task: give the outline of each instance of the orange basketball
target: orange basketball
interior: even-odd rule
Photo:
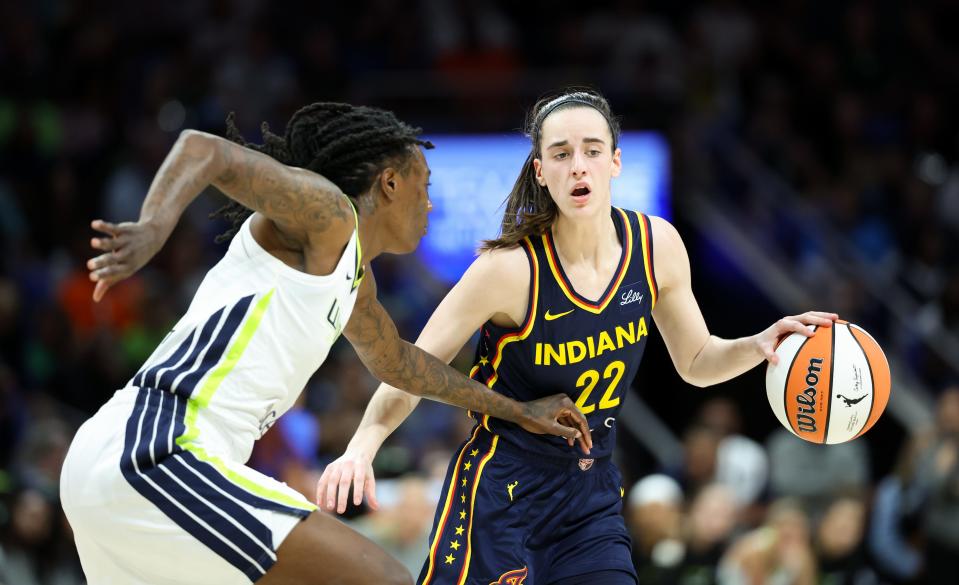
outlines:
[[[767,397],[774,413],[786,428],[802,439],[819,444],[837,444],[856,438],[872,427],[886,408],[890,392],[890,370],[885,356],[875,339],[859,326],[839,320],[831,327],[815,329],[815,335],[808,338],[795,332],[785,338],[776,349],[779,365],[768,364],[766,376]]]

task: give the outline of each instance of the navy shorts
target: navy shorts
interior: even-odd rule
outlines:
[[[456,453],[448,469],[430,538],[429,554],[417,581],[418,585],[544,585],[581,576],[604,571],[623,572],[623,583],[635,583],[636,575],[631,558],[631,542],[622,514],[621,474],[608,457],[603,459],[552,458],[528,452],[477,426],[471,436]]]

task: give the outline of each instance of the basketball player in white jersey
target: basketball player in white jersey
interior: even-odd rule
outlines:
[[[91,584],[175,584],[290,583],[411,584],[407,571],[378,547],[314,506],[294,490],[245,466],[255,440],[289,408],[342,331],[375,377],[410,392],[515,422],[534,432],[560,435],[588,450],[590,439],[585,419],[565,395],[519,404],[471,380],[398,337],[395,326],[378,301],[369,261],[382,252],[407,253],[415,249],[427,226],[429,172],[421,149],[433,146],[417,137],[419,132],[384,110],[318,102],[293,115],[282,138],[264,129],[265,145],[246,145],[229,119],[230,141],[192,130],[183,133],[158,171],[135,223],[92,222],[106,237],[93,238],[92,246],[104,253],[88,262],[98,301],[113,284],[137,271],[161,248],[187,205],[206,187],[213,184],[233,201],[219,212],[234,220],[234,236],[224,257],[207,273],[186,313],[133,378],[79,429],[66,459],[61,478],[62,505],[73,528],[85,574]]]

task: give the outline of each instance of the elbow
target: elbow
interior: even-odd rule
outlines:
[[[179,135],[177,141],[185,151],[196,152],[210,148],[211,136],[203,132],[192,129],[184,129]]]
[[[707,379],[701,376],[696,375],[691,366],[686,368],[677,368],[677,372],[683,380],[686,383],[699,388],[704,388],[713,384],[713,381]]]
[[[700,388],[704,388],[711,385],[711,382],[689,375],[681,375],[682,379],[687,383],[693,386]]]
[[[222,158],[219,154],[218,143],[221,139],[207,133],[191,129],[187,129],[181,132],[178,138],[176,148],[180,151],[181,155],[194,160],[202,161],[209,174],[214,177],[219,175]]]

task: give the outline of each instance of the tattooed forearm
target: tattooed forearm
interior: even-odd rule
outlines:
[[[377,378],[390,385],[416,395],[483,413],[508,421],[519,422],[527,420],[531,415],[528,405],[514,401],[465,376],[423,350],[399,338],[394,324],[373,294],[358,299],[345,333],[364,363]]]

